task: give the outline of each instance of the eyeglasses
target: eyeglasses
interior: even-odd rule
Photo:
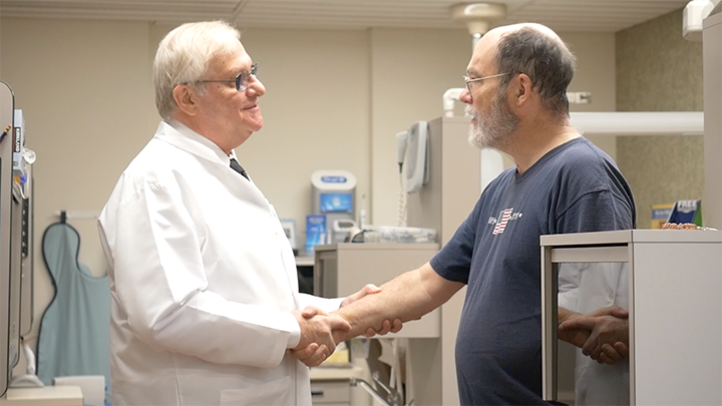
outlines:
[[[246,89],[250,82],[250,77],[257,78],[258,74],[258,67],[256,62],[251,67],[250,71],[244,71],[238,74],[235,79],[223,80],[199,80],[184,84],[205,83],[235,83],[236,91],[242,91]]]
[[[487,79],[507,75],[510,73],[500,73],[498,74],[492,75],[478,78],[474,78],[472,79],[467,76],[463,76],[463,78],[466,84],[469,95],[472,93],[471,84],[473,82],[481,81]]]

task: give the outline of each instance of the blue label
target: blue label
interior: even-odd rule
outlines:
[[[652,219],[655,220],[665,220],[670,217],[669,216],[672,211],[672,208],[667,208],[663,209],[653,209],[652,212]]]
[[[322,193],[320,196],[320,213],[329,213],[340,212],[349,213],[353,211],[352,193]]]
[[[321,178],[322,182],[327,183],[346,183],[347,181],[346,177],[340,176],[322,176]]]
[[[306,218],[306,251],[310,252],[313,250],[313,246],[320,244],[325,244],[326,236],[326,217],[323,215],[308,215]]]

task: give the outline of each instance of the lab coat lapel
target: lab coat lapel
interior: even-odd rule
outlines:
[[[168,123],[161,122],[156,133],[155,138],[181,149],[197,157],[200,161],[205,162],[210,172],[223,179],[223,183],[240,199],[265,208],[267,204],[265,197],[253,182],[242,177],[230,167],[224,152],[213,142],[187,128],[181,123],[175,121],[174,125],[180,126],[184,132],[179,131]]]
[[[168,123],[161,121],[154,137],[177,147],[193,155],[208,161],[222,163],[221,157],[226,154],[214,143],[208,139],[194,132],[177,121],[174,122],[175,125],[182,126],[184,132],[179,131]]]

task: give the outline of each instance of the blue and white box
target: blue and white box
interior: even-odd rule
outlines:
[[[326,215],[306,215],[306,251],[310,253],[313,252],[313,246],[326,243]]]

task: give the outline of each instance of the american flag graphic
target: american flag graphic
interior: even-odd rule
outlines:
[[[501,213],[500,218],[495,227],[494,228],[493,233],[494,235],[503,233],[508,222],[512,214],[514,208],[510,208],[505,210]]]

